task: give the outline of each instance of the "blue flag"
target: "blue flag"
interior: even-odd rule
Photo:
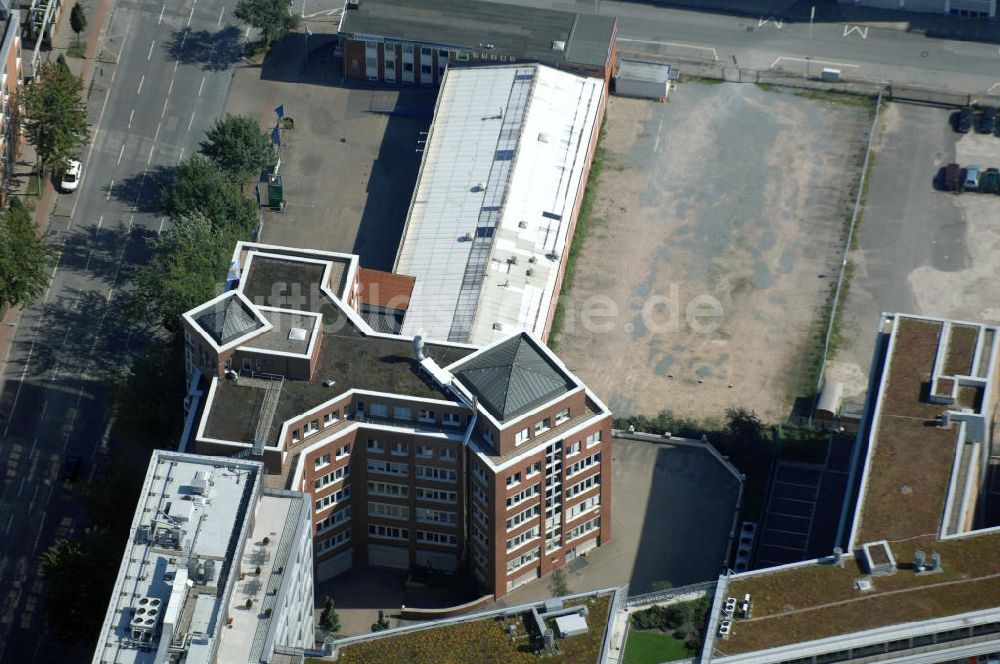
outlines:
[[[278,118],[281,119],[284,117],[284,110],[283,105],[279,105],[279,106],[275,108],[275,112]]]
[[[274,144],[280,146],[281,144],[281,140],[279,128],[275,127],[272,131],[271,135],[271,139]]]

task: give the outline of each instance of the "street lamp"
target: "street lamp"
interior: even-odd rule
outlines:
[[[806,78],[810,79],[811,50],[813,26],[816,9],[815,5],[811,6],[807,51],[807,56],[806,61],[807,65]]]

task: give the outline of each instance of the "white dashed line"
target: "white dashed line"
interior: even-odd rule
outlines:
[[[222,22],[223,17],[225,8],[225,6],[224,5],[220,11],[219,19],[216,27],[220,27]]]
[[[206,79],[203,77],[199,87],[198,96],[200,97],[202,94],[204,84]]]
[[[193,124],[193,121],[195,117],[195,112],[192,112],[192,114],[187,130],[190,131]]]
[[[144,83],[144,78],[145,78],[144,74],[143,74],[138,87],[137,91],[137,95],[141,94],[142,87]]]
[[[134,107],[130,112],[129,122],[128,123],[128,127],[126,128],[130,129],[132,122],[134,114]]]
[[[112,193],[114,181],[113,179],[109,182],[108,191],[106,195],[106,201],[108,201],[109,200]]]
[[[120,151],[120,153],[116,165],[120,164],[123,154],[124,148],[124,144],[122,144]]]
[[[190,14],[186,24],[189,27],[193,16],[194,8],[194,6],[192,6]]]
[[[155,43],[154,39],[151,43],[147,57],[147,60],[151,60],[151,57]]]

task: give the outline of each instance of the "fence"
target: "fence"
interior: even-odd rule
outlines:
[[[717,580],[709,581],[692,584],[628,597],[626,601],[626,607],[630,608],[667,601],[680,596],[700,592],[708,592],[717,585]]]

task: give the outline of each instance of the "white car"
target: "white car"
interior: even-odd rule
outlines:
[[[77,189],[82,173],[82,165],[80,161],[76,160],[70,160],[67,168],[64,173],[60,182],[61,189],[66,192],[71,192]]]

